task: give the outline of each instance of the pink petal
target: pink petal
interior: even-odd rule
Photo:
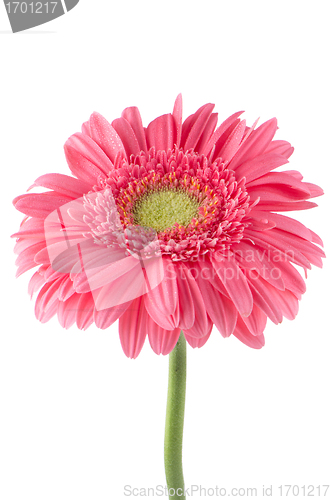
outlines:
[[[86,294],[81,294],[80,299],[77,305],[76,316],[76,321],[77,327],[81,330],[86,330],[93,322],[94,303],[93,298],[91,293],[84,293]]]
[[[186,274],[178,272],[177,275],[178,297],[179,307],[179,315],[180,313],[179,322],[179,326],[183,329],[189,329],[193,326],[195,319],[195,315],[194,304],[191,293],[189,283],[186,277]]]
[[[129,302],[119,304],[119,305],[111,307],[106,309],[100,310],[94,309],[94,320],[97,327],[101,329],[105,329],[109,327],[118,319],[123,315],[130,305],[131,305],[132,301],[127,301]]]
[[[130,124],[124,117],[116,119],[112,122],[112,126],[119,136],[122,142],[126,152],[128,159],[132,155],[138,155],[140,151],[140,146],[133,129]]]
[[[247,139],[234,157],[231,161],[230,168],[235,170],[235,167],[256,157],[262,154],[270,143],[277,129],[277,120],[274,118],[264,123],[259,127],[251,133],[250,137]]]
[[[235,113],[225,120],[215,131],[205,146],[199,150],[200,154],[209,155],[209,154],[213,147],[219,140],[222,136],[233,124],[237,119],[243,112],[241,111]]]
[[[252,295],[245,276],[234,259],[234,257],[229,257],[219,261],[213,260],[212,263],[219,277],[233,302],[239,312],[243,316],[249,316],[252,310],[253,304]]]
[[[183,128],[183,140],[185,137],[184,151],[195,148],[204,129],[207,124],[213,110],[214,106],[213,104],[207,104],[203,106],[196,112],[188,130],[187,131],[187,137],[185,139],[186,131],[185,123],[184,121]]]
[[[34,217],[44,219],[53,211],[72,200],[72,198],[52,192],[42,193],[26,194],[16,197],[13,201],[15,208],[21,212],[31,217]]]
[[[201,278],[199,281],[199,285],[208,315],[224,338],[230,336],[235,327],[237,319],[237,310],[232,301],[228,299],[214,288],[208,281]]]
[[[39,186],[54,190],[58,193],[63,194],[69,197],[74,198],[78,198],[82,196],[90,191],[92,186],[85,182],[63,174],[51,173],[53,174],[46,174],[41,176],[36,179],[32,187],[35,186]]]
[[[231,133],[226,142],[220,151],[219,150],[218,156],[221,157],[223,162],[229,162],[233,157],[239,148],[241,142],[245,131],[246,123],[243,119],[235,128]]]
[[[190,330],[183,330],[184,335],[187,342],[188,342],[191,347],[195,348],[199,348],[203,347],[209,338],[211,334],[213,326],[213,324],[208,318],[208,329],[206,334],[202,337],[198,337],[190,335]]]
[[[247,183],[256,179],[276,168],[289,162],[285,157],[272,153],[265,153],[261,155],[241,164],[235,170],[235,174],[238,181],[245,177]]]
[[[43,275],[42,275],[39,271],[39,270],[34,273],[29,282],[28,288],[28,292],[31,298],[35,292],[41,288],[41,286],[45,284],[45,281]]]
[[[253,336],[261,336],[263,333],[266,326],[267,320],[267,315],[258,307],[254,304],[252,312],[249,317],[244,317],[242,318],[245,324]]]
[[[176,344],[178,340],[180,333],[180,328],[177,328],[171,331],[163,329],[152,320],[149,316],[146,325],[146,330],[147,328],[149,342],[154,352],[159,355],[160,354],[167,355],[172,351]]]
[[[161,116],[157,118],[149,124],[146,131],[146,135],[148,148],[153,147],[157,150],[162,150],[166,151],[174,147],[175,131],[175,125],[174,120],[172,114],[167,114]]]
[[[143,346],[146,336],[146,327],[147,313],[144,306],[143,297],[139,297],[133,301],[126,311],[122,315],[119,320],[119,331],[120,339],[123,350],[127,357],[132,358],[136,358],[139,354]]]
[[[94,112],[90,118],[90,123],[91,137],[95,142],[107,156],[109,158],[111,166],[110,170],[115,162],[116,157],[119,153],[124,159],[126,156],[125,150],[121,139],[117,133],[107,120],[103,116],[98,113]]]
[[[163,257],[164,277],[158,286],[148,291],[145,298],[145,305],[148,313],[159,326],[168,330],[173,329],[173,322],[169,317],[174,314],[178,303],[178,292],[175,267],[170,258]]]
[[[140,151],[144,151],[147,152],[147,146],[145,134],[142,122],[140,113],[137,107],[128,107],[123,111],[122,116],[124,118],[129,122],[134,132],[139,145]]]
[[[199,152],[204,149],[211,137],[214,131],[217,124],[218,118],[218,114],[216,113],[212,113],[206,124],[204,129],[195,148],[196,152],[200,153]]]
[[[80,299],[80,295],[75,293],[75,294],[71,296],[68,300],[59,303],[57,311],[58,318],[59,322],[62,327],[67,329],[71,327],[75,323],[76,317],[77,306]]]
[[[252,348],[260,349],[264,346],[265,342],[263,334],[258,336],[252,335],[248,328],[241,317],[238,317],[237,325],[233,333],[233,335],[239,339],[243,343],[248,346]]]
[[[281,309],[278,304],[278,303],[273,301],[270,296],[269,289],[265,283],[267,283],[256,273],[255,277],[252,272],[247,278],[252,294],[254,302],[276,325],[281,322],[283,317]]]
[[[174,143],[179,147],[181,142],[182,124],[182,96],[180,93],[176,98],[173,111],[173,117],[175,125],[175,134]]]
[[[267,147],[265,151],[267,153],[273,152],[274,153],[284,156],[288,159],[292,154],[294,150],[294,149],[291,145],[291,144],[286,141],[280,140],[273,140]]]
[[[317,203],[306,201],[275,201],[260,201],[258,205],[260,210],[271,211],[289,211],[304,210],[312,208],[317,207]]]
[[[311,240],[311,231],[298,221],[286,216],[279,214],[272,213],[266,214],[265,212],[259,211],[255,209],[250,213],[250,217],[252,216],[266,220],[270,223],[274,223],[277,228],[287,232],[291,234],[295,234],[309,241]]]
[[[106,161],[103,162],[94,158],[94,162],[92,159],[94,155],[90,155],[88,149],[79,144],[80,137],[74,139],[73,141],[73,135],[67,142],[64,147],[64,149],[68,165],[72,173],[79,179],[93,186],[97,183],[99,177],[103,178],[107,177],[103,169],[107,166],[102,167],[101,163],[106,163]],[[86,135],[81,134],[85,141],[89,141],[97,147],[97,145]],[[102,152],[101,148],[99,152]],[[106,157],[109,163],[109,159]]]
[[[207,334],[209,326],[209,320],[207,316],[205,305],[202,297],[200,289],[194,277],[196,273],[194,268],[190,269],[186,264],[182,263],[178,264],[177,271],[178,274],[181,279],[186,279],[187,283],[189,287],[194,307],[195,321],[191,328],[186,330],[190,336],[201,337],[205,336]]]

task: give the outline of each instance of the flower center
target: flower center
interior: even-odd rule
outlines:
[[[198,217],[199,202],[196,198],[183,190],[179,189],[162,189],[148,193],[136,201],[133,209],[134,223],[141,226],[153,228],[155,231],[160,232],[177,224],[186,227],[193,219]]]

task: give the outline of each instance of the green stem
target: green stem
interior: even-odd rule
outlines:
[[[168,391],[165,431],[164,455],[166,479],[169,492],[169,497],[173,500],[178,499],[185,500],[184,489],[184,482],[182,464],[182,450],[183,432],[185,403],[186,381],[186,341],[182,332],[175,347],[169,356],[169,368]]]

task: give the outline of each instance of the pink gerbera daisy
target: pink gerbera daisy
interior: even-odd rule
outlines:
[[[214,324],[224,337],[233,335],[250,347],[259,348],[264,345],[263,332],[268,318],[277,324],[285,317],[293,320],[298,311],[298,302],[305,290],[305,282],[297,268],[310,269],[313,264],[321,267],[324,254],[319,245],[323,243],[316,234],[297,221],[276,212],[308,209],[317,205],[307,200],[323,194],[318,186],[303,181],[299,171],[288,170],[279,172],[274,169],[287,163],[293,149],[288,142],[273,139],[278,124],[274,118],[257,127],[247,127],[239,112],[229,117],[216,129],[217,115],[212,104],[204,105],[182,123],[182,98],[178,95],[173,112],[157,118],[144,128],[137,107],[129,107],[111,124],[95,112],[83,125],[82,132],[72,135],[64,145],[67,162],[74,177],[58,174],[47,174],[38,178],[33,185],[49,189],[46,193],[25,194],[14,199],[15,207],[26,215],[16,236],[18,275],[38,266],[28,285],[31,294],[39,290],[35,308],[36,317],[44,323],[56,314],[62,326],[67,328],[75,323],[82,330],[94,323],[103,330],[119,319],[119,333],[124,353],[133,359],[138,356],[147,335],[152,349],[158,354],[168,354],[177,343],[181,330],[191,347],[202,347],[208,339]]]

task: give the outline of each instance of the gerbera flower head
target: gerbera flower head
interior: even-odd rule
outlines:
[[[61,326],[68,328],[74,323],[83,330],[93,323],[103,330],[119,319],[119,334],[125,355],[134,358],[138,355],[147,335],[153,351],[167,355],[175,346],[182,329],[190,346],[202,347],[208,339],[214,324],[224,337],[233,335],[250,347],[259,348],[264,345],[263,332],[268,318],[277,324],[285,317],[293,320],[298,311],[298,302],[305,290],[305,283],[298,269],[309,270],[312,264],[322,267],[322,240],[298,221],[277,212],[307,209],[317,205],[309,200],[323,193],[318,186],[303,181],[300,173],[292,170],[276,171],[278,167],[286,164],[294,149],[287,141],[273,140],[277,127],[276,118],[249,128],[236,112],[217,127],[217,115],[212,104],[204,105],[182,123],[182,98],[178,96],[172,113],[158,117],[144,129],[137,107],[128,108],[110,124],[99,113],[93,113],[89,121],[83,124],[82,131],[71,136],[65,144],[65,154],[73,177],[60,174],[47,174],[38,178],[33,185],[49,189],[45,193],[25,194],[14,199],[14,206],[26,215],[16,236],[18,275],[38,266],[28,285],[31,295],[39,290],[35,308],[36,317],[44,323],[57,313]]]

